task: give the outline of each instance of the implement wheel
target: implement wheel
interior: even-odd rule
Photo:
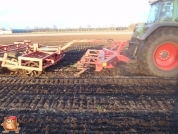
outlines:
[[[168,28],[164,28],[160,29],[163,30],[160,32],[159,30],[155,32],[146,40],[141,44],[137,56],[140,69],[141,73],[148,75],[153,75],[163,77],[176,77],[178,74],[178,36],[175,31],[177,31],[178,30],[174,28],[170,28],[166,27]]]
[[[24,73],[24,75],[30,77],[37,77],[41,75],[42,73],[42,71],[30,70],[26,70],[25,68]],[[39,65],[37,62],[33,62],[29,61],[28,63],[27,61],[24,65],[24,66],[33,67],[37,67],[38,69]]]

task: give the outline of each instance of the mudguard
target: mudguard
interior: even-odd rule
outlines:
[[[148,38],[150,34],[151,34],[156,30],[159,28],[164,27],[178,27],[178,23],[172,22],[157,22],[146,26],[143,31],[144,33],[143,32],[142,36],[140,36],[139,40],[143,41]]]

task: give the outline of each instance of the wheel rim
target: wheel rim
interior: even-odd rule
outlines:
[[[176,68],[178,64],[178,45],[175,43],[164,43],[162,44],[156,48],[155,52],[154,53],[154,61],[157,67],[162,70],[172,70]]]

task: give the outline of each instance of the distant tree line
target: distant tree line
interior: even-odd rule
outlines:
[[[45,28],[36,26],[33,28],[31,29],[28,25],[26,28],[22,29],[15,29],[11,28],[13,34],[14,33],[24,33],[39,32],[62,32],[77,31],[75,32],[80,31],[113,31],[128,30],[132,31],[134,28],[136,24],[136,23],[134,24],[130,24],[129,26],[125,27],[113,27],[115,26],[108,27],[104,27],[92,28],[89,24],[85,29],[84,27],[74,28],[67,28],[63,29],[61,28],[57,28],[57,27],[55,24],[54,26],[50,28],[51,27],[47,27]],[[4,30],[4,28],[0,28],[0,29]]]
[[[34,31],[30,29],[12,29],[12,33],[30,33]]]
[[[63,29],[53,28],[35,28],[34,27],[33,32],[57,32],[72,31],[113,31],[122,30],[126,30],[129,28],[127,27],[114,27],[110,28],[67,28]]]

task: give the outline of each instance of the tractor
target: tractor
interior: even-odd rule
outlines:
[[[178,0],[154,0],[150,1],[150,5],[151,5],[147,23],[143,23],[138,26],[135,29],[133,35],[129,44],[129,48],[128,50],[130,51],[137,61],[139,66],[139,70],[141,74],[158,76],[163,77],[174,77],[178,76]]]
[[[76,64],[77,69],[81,71],[76,74],[77,77],[91,67],[95,67],[95,71],[101,71],[102,69],[113,68],[119,62],[125,62],[129,63],[134,58],[138,64],[138,69],[140,74],[150,75],[162,77],[178,77],[178,0],[153,0],[149,2],[151,6],[147,23],[143,23],[137,26],[135,29],[132,37],[127,51],[129,55],[123,53],[123,50],[127,47],[128,41],[99,40],[74,40],[68,43],[61,48],[53,48],[47,49],[47,47],[40,47],[39,43],[31,47],[32,51],[28,53],[29,47],[29,42],[15,42],[15,44],[10,45],[0,46],[0,63],[2,60],[1,66],[6,67],[11,70],[20,70],[20,73],[28,75],[36,75],[40,74],[46,68],[54,64],[55,64],[63,58],[65,54],[63,52],[66,48],[77,42],[106,42],[111,44],[111,48],[103,48],[102,50],[90,49],[86,51],[86,52]],[[25,55],[17,56],[12,56],[19,60],[12,59],[8,57],[9,53],[20,49],[26,47]],[[130,55],[134,55],[131,58]],[[38,62],[38,64],[35,63]]]

